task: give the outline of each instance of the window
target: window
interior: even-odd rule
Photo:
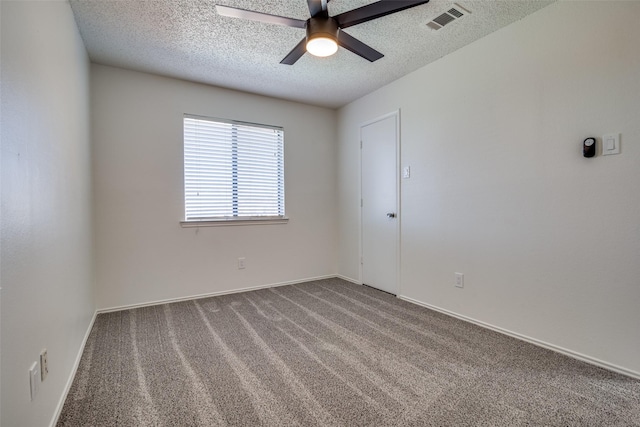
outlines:
[[[283,219],[285,214],[284,197],[284,133],[283,128],[185,115],[184,120],[184,174],[185,196],[185,221],[256,220]]]

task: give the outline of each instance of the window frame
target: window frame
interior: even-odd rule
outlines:
[[[183,177],[182,187],[183,193],[182,203],[183,209],[183,218],[180,222],[181,226],[186,228],[191,227],[214,226],[243,225],[253,225],[284,224],[288,223],[289,219],[286,215],[285,164],[284,129],[282,126],[267,125],[263,124],[227,119],[184,113],[182,117],[182,155]],[[185,119],[193,119],[234,125],[277,130],[282,132],[282,198],[278,197],[282,202],[283,215],[238,216],[240,215],[187,219],[186,215],[187,211],[186,176],[185,153]]]

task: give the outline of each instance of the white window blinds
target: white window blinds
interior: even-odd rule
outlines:
[[[284,218],[284,131],[280,128],[184,115],[184,155],[185,221],[231,219],[265,219],[269,217]]]

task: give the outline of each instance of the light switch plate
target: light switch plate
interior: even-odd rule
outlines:
[[[608,135],[603,135],[602,140],[602,155],[606,155],[619,154],[620,152],[620,134],[606,134]]]
[[[403,168],[402,175],[403,179],[409,179],[410,177],[410,166],[406,166]]]

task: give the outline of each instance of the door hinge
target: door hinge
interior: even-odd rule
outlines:
[[[360,147],[362,150],[363,146],[363,143],[361,139],[360,143]]]
[[[363,264],[363,257],[360,257],[360,264]]]
[[[363,199],[361,199],[361,207],[363,207]]]

